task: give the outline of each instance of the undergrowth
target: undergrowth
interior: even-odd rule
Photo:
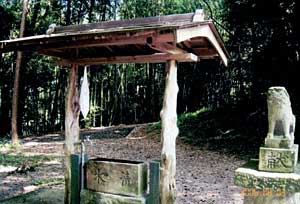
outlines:
[[[244,158],[252,157],[257,157],[260,145],[262,144],[264,139],[267,125],[266,117],[264,112],[260,110],[253,112],[235,108],[222,108],[214,110],[204,108],[195,112],[179,115],[177,122],[179,129],[179,138],[185,142],[199,147],[231,154]],[[148,130],[149,132],[154,131],[161,131],[161,122],[155,124],[149,125]]]

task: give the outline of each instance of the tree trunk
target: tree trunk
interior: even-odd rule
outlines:
[[[19,87],[20,69],[22,61],[22,52],[18,51],[17,53],[17,57],[15,71],[14,88],[13,92],[12,109],[12,119],[11,124],[12,122],[12,142],[13,144],[17,144],[19,143],[18,138],[17,119],[18,109],[18,105]],[[23,3],[23,9],[21,22],[20,33],[20,38],[24,36],[25,25],[25,21],[28,5],[28,0],[24,0]]]
[[[65,204],[71,204],[71,154],[75,153],[76,142],[77,144],[79,140],[79,113],[80,107],[79,100],[77,83],[78,71],[78,66],[73,64],[70,71],[69,80],[69,84],[68,93],[66,101],[66,105],[65,126]]]
[[[160,114],[162,121],[162,131],[161,140],[162,144],[161,163],[161,177],[160,184],[161,204],[174,204],[176,197],[176,181],[175,177],[176,173],[176,138],[179,132],[177,125],[177,111],[176,113],[177,105],[177,96],[178,92],[177,75],[177,66],[175,60],[171,60],[167,62],[166,72],[167,72],[166,80],[166,84],[164,97],[163,108]]]
[[[59,95],[60,89],[60,84],[62,80],[62,74],[60,70],[59,69],[56,73],[55,77],[56,79],[55,90],[55,94],[53,100],[53,105],[51,109],[51,113],[49,117],[50,117],[49,123],[49,127],[51,131],[55,131],[57,130],[56,126],[56,122],[58,113]]]
[[[94,19],[94,12],[93,12],[95,4],[95,0],[90,0],[90,5],[88,13],[88,20],[90,24]]]
[[[66,25],[70,25],[71,23],[71,0],[67,0],[67,4],[66,17]]]

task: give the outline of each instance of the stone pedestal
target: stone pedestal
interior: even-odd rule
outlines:
[[[279,173],[259,171],[258,168],[258,160],[252,160],[242,167],[238,168],[235,172],[235,183],[236,185],[244,187],[243,191],[241,193],[244,197],[244,204],[300,204],[300,165],[297,165],[295,169],[295,173]]]
[[[293,147],[293,141],[289,139],[285,138],[282,136],[277,136],[273,138],[265,138],[265,147],[274,148],[283,148],[288,149]]]
[[[280,192],[279,191],[279,196],[273,195],[275,196],[262,196],[250,197],[245,196],[244,199],[244,204],[299,204],[300,202],[300,195],[299,193],[293,194],[287,194],[284,196],[280,196]]]
[[[262,147],[260,148],[259,159],[259,170],[262,171],[274,172],[285,173],[291,173],[295,172],[296,164],[297,166],[298,154],[298,145],[293,145],[292,148],[282,148]]]
[[[235,175],[235,184],[244,187],[244,191],[240,193],[244,196],[244,204],[300,204],[300,165],[297,165],[298,161],[298,145],[294,144],[295,121],[296,121],[295,117],[292,112],[291,105],[288,93],[284,87],[270,87],[267,94],[268,112],[268,117],[269,127],[264,146],[260,148],[259,157],[259,161],[251,161],[244,166],[236,170]]]

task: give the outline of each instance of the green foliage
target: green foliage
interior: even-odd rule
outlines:
[[[235,35],[230,38],[228,44],[228,48],[232,55],[232,62],[231,66],[235,71],[233,78],[233,87],[237,88],[238,98],[246,100],[250,99],[255,100],[259,103],[264,99],[262,93],[266,92],[268,87],[274,85],[281,85],[287,87],[289,92],[294,94],[297,84],[295,74],[296,70],[299,65],[299,58],[297,53],[299,52],[299,38],[295,38],[298,32],[298,27],[296,18],[298,10],[297,9],[299,3],[293,0],[285,1],[261,1],[246,0],[242,1],[224,1],[229,12],[225,14],[226,24],[230,30]]]
[[[246,108],[242,109],[229,107],[225,107],[212,110],[214,109],[203,108],[197,111],[179,115],[177,122],[179,130],[179,138],[184,142],[204,148],[235,154],[238,152],[241,156],[255,156],[258,152],[257,150],[263,142],[264,135],[260,136],[261,127],[266,127],[267,123],[266,119],[262,119],[266,116],[261,112],[252,112]],[[161,132],[161,122],[159,123],[149,125],[147,131],[150,132],[154,131],[157,132]]]

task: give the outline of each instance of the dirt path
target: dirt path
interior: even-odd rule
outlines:
[[[234,170],[245,162],[232,156],[228,156],[218,153],[185,144],[178,140],[177,145],[177,204],[184,204],[212,203],[221,204],[242,204],[242,197],[240,196],[241,188],[234,186],[233,182]],[[133,128],[124,130],[124,126],[102,130],[88,131],[84,133],[84,136],[90,136],[92,142],[87,144],[87,148],[88,152],[91,157],[100,157],[139,160],[156,160],[160,158],[160,149],[161,147],[157,133],[147,134],[146,128],[142,127],[132,133],[129,137],[125,137]],[[50,177],[54,180],[62,181],[63,173],[63,168],[60,161],[41,164],[34,172],[29,172],[25,175],[16,174],[10,175],[0,172],[0,200],[26,192],[26,186],[34,185],[33,181],[46,179],[46,177]],[[36,154],[40,155],[42,154],[61,155],[63,143],[61,136],[53,135],[42,138],[32,138],[24,141],[23,151],[30,155]],[[109,140],[108,138],[118,134],[119,136]],[[63,186],[62,182],[59,186]]]

